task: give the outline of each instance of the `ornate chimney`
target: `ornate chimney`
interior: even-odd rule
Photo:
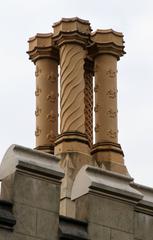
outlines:
[[[65,172],[65,178],[63,179],[61,193],[61,214],[72,215],[74,206],[71,200],[71,191],[74,180],[77,173],[83,165],[87,164],[92,165],[125,175],[129,175],[124,163],[124,154],[118,141],[117,108],[117,62],[124,54],[123,35],[110,29],[108,30],[98,30],[93,33],[88,21],[77,18],[64,18],[53,25],[53,33],[45,34],[38,34],[29,40],[29,56],[36,66],[36,109],[35,113],[36,117],[36,149],[54,154],[60,157],[60,164]],[[94,109],[95,115],[95,123],[93,123],[93,91],[95,92],[95,105]],[[60,111],[60,132],[58,135],[58,114]],[[93,144],[93,125],[95,125],[95,144]],[[58,106],[58,91],[60,91],[60,106]],[[60,68],[60,75],[58,79],[58,68]],[[93,90],[93,79],[95,82],[95,89]],[[58,89],[58,80],[60,83],[60,89]]]
[[[118,112],[117,105],[117,61],[125,54],[124,49],[123,41],[123,37],[122,33],[116,32],[111,29],[106,30],[98,30],[91,35],[91,39],[93,44],[89,49],[90,54],[94,60],[95,86],[95,139],[96,143],[93,147],[92,151],[93,157],[101,168],[103,164],[106,169],[120,173],[127,174],[127,170],[124,165],[124,161],[123,159],[124,155],[120,145],[118,143],[118,131],[117,116]]]
[[[47,34],[37,34],[36,36],[29,39],[29,52],[28,50],[29,58],[32,60],[36,67],[35,75],[36,77],[36,89],[35,93],[36,99],[36,108],[35,112],[36,120],[36,129],[35,133],[36,139],[36,149],[44,151],[50,153],[54,154],[54,144],[58,134],[58,52],[53,45],[52,38],[52,34],[51,33]]]

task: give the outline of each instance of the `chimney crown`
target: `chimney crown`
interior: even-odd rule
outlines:
[[[98,29],[98,30],[91,34],[92,47],[91,48],[91,55],[95,56],[101,54],[110,54],[116,56],[117,58],[118,59],[125,54],[124,48],[124,44],[123,35],[121,32],[117,32],[111,29],[108,29],[104,30]]]
[[[52,38],[53,33],[42,34],[38,33],[33,37],[30,38],[28,42],[29,42],[29,51],[26,52],[29,54],[29,59],[30,59],[35,63],[38,59],[43,58],[54,58],[58,60],[58,54],[54,46]],[[54,50],[54,54],[52,54],[53,52]]]
[[[58,22],[53,25],[54,30],[53,37],[53,38],[58,45],[62,45],[62,44],[67,42],[70,43],[75,43],[75,42],[79,43],[83,45],[86,43],[88,43],[90,34],[92,29],[91,29],[89,21],[80,19],[81,18],[74,17],[76,18],[62,18],[61,21]]]

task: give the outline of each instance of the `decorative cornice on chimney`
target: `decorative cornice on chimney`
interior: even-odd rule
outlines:
[[[121,56],[125,55],[124,46],[123,34],[119,32],[117,32],[111,29],[103,30],[98,29],[98,30],[91,34],[92,45],[89,48],[89,53],[94,57],[100,54],[109,54],[114,56],[119,60]]]
[[[53,43],[52,36],[53,35],[52,33],[42,34],[39,33],[35,36],[30,38],[28,42],[29,42],[29,51],[26,52],[29,54],[29,59],[33,61],[35,63],[38,59],[43,58],[50,58],[54,59],[58,61],[59,56],[58,55],[58,51],[55,47]]]
[[[73,17],[75,18],[63,18],[59,21],[53,24],[53,28],[57,27],[57,26],[60,28],[55,30],[61,31],[68,32],[76,30],[82,33],[89,34],[92,30],[90,24],[91,23],[87,20],[84,20],[77,17]],[[68,26],[67,24],[68,22]],[[55,33],[56,35],[56,32]]]
[[[58,46],[62,45],[66,43],[76,43],[84,46],[89,43],[90,34],[92,29],[91,29],[89,21],[84,20],[77,18],[62,18],[61,21],[58,22],[53,25],[54,30],[53,39]]]

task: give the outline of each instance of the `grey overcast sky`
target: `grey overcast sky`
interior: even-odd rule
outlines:
[[[28,48],[27,39],[37,33],[46,33],[52,31],[52,24],[64,17],[73,17],[77,16],[90,21],[93,30],[99,28],[103,29],[112,28],[117,31],[123,32],[125,41],[125,45],[127,54],[118,62],[118,86],[119,94],[118,99],[119,121],[119,143],[121,144],[125,154],[125,163],[132,177],[139,183],[145,185],[153,186],[153,176],[152,172],[153,168],[153,49],[152,45],[153,41],[153,0],[130,0],[126,1],[120,0],[56,0],[7,0],[1,1],[0,8],[0,30],[1,34],[0,43],[0,114],[0,160],[9,146],[14,143],[34,148],[34,137],[35,121],[34,117],[35,105],[35,95],[34,97],[35,86],[34,65],[29,61],[26,52]]]

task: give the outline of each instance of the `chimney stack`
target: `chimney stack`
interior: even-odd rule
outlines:
[[[124,164],[124,160],[123,159],[124,155],[122,150],[120,144],[118,144],[118,131],[117,116],[118,112],[117,105],[117,61],[125,54],[124,49],[123,41],[123,37],[122,33],[116,32],[111,29],[106,30],[98,30],[91,35],[91,39],[93,44],[89,49],[89,51],[94,60],[95,87],[95,145],[93,146],[92,153],[93,157],[101,168],[103,164],[107,170],[116,172],[124,174],[128,174],[127,170]]]
[[[53,46],[52,39],[52,34],[51,33],[47,34],[39,34],[29,39],[29,52],[28,50],[29,57],[36,66],[35,77],[36,75],[36,89],[35,93],[36,99],[36,108],[35,112],[36,120],[36,129],[35,133],[36,139],[36,149],[44,151],[49,153],[54,154],[54,144],[58,134],[58,64],[59,58],[57,49]]]
[[[75,177],[81,167],[87,164],[125,175],[129,175],[124,162],[124,154],[118,141],[117,106],[117,62],[124,53],[124,43],[122,33],[116,32],[111,29],[105,30],[98,30],[92,33],[89,21],[84,20],[77,18],[63,18],[58,22],[53,25],[53,33],[45,34],[38,34],[29,40],[29,49],[28,54],[36,66],[36,114],[36,149],[54,154],[60,158],[60,166],[64,169],[65,175],[62,183],[61,194],[61,214],[69,216],[73,216],[74,208],[74,204],[71,198],[71,191]],[[95,90],[95,124],[93,121],[93,94]],[[60,111],[60,132],[58,135],[58,114]],[[93,142],[93,124],[95,131],[95,145]],[[58,92],[60,92],[60,106],[58,106]],[[58,77],[58,67],[60,70],[60,77]],[[60,89],[58,89],[58,79],[60,84]],[[93,84],[95,87],[93,91]]]
[[[86,47],[88,45],[91,31],[90,24],[88,21],[82,20],[78,18],[74,18],[68,19],[63,18],[62,20],[58,22],[53,25],[54,30],[53,35],[53,39],[56,46],[59,50],[60,60],[60,121],[60,134],[57,139],[56,142],[55,154],[60,154],[67,151],[80,152],[80,150],[84,153],[90,155],[89,143],[86,132],[85,99],[85,90],[84,69],[85,59],[87,54]]]

